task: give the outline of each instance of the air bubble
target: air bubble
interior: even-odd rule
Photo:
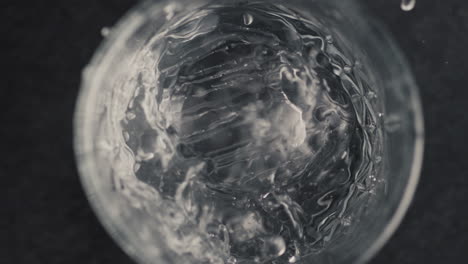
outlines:
[[[254,19],[253,20],[253,16],[249,13],[244,13],[243,16],[243,23],[246,25],[250,25],[252,24]]]

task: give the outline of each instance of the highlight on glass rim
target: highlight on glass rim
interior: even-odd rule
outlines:
[[[387,33],[359,1],[319,0],[242,0],[173,0],[143,1],[132,9],[113,27],[100,31],[105,40],[84,72],[75,118],[75,148],[82,181],[90,201],[101,221],[117,243],[139,263],[144,264],[225,264],[271,263],[364,264],[381,248],[398,226],[410,202],[418,180],[422,156],[423,130],[421,109],[416,85],[403,56]],[[415,1],[402,0],[401,9],[408,12],[415,7]]]

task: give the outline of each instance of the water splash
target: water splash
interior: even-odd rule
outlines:
[[[142,51],[139,58],[145,62],[128,84],[135,91],[121,120],[122,151],[127,153],[139,188],[126,187],[127,194],[135,196],[137,192],[152,193],[162,209],[151,213],[161,227],[167,246],[177,254],[189,256],[191,263],[248,263],[257,262],[296,263],[305,255],[319,252],[335,241],[342,231],[354,225],[350,205],[356,203],[375,183],[368,177],[372,163],[378,164],[382,158],[373,158],[366,152],[380,141],[374,136],[380,128],[369,102],[376,99],[376,95],[359,73],[364,66],[354,58],[342,54],[337,38],[323,32],[318,26],[287,9],[270,4],[249,4],[242,6],[205,7],[177,20]],[[169,7],[166,12],[171,19],[174,13]],[[132,198],[133,203],[141,207],[141,201]]]

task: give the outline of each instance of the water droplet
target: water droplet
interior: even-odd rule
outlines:
[[[103,37],[107,37],[110,33],[110,29],[107,27],[103,27],[101,30],[101,36]]]
[[[414,9],[416,2],[416,0],[402,0],[401,3],[401,9],[404,11],[412,11],[410,10]]]
[[[326,38],[326,40],[328,44],[332,44],[333,42],[333,37],[331,35],[327,35]]]
[[[244,13],[243,16],[243,21],[245,25],[250,25],[253,23],[253,19],[254,20],[252,15],[248,13]]]
[[[297,262],[297,260],[296,256],[291,256],[288,260],[289,263],[293,263]]]

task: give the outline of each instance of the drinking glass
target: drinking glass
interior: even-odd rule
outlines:
[[[159,193],[148,185],[136,179],[129,163],[130,158],[123,153],[121,119],[136,88],[128,84],[140,74],[143,82],[151,80],[150,73],[141,71],[139,64],[154,63],[150,53],[142,51],[155,35],[160,34],[174,16],[193,10],[207,3],[208,1],[179,0],[175,1],[163,0],[140,2],[123,17],[110,31],[83,72],[81,88],[76,110],[74,131],[76,157],[82,182],[88,198],[99,219],[116,242],[138,263],[149,264],[190,263],[185,256],[169,248],[162,234],[161,225],[154,219],[154,215],[168,213],[168,209],[161,205]],[[336,240],[321,251],[299,259],[296,263],[341,264],[361,264],[367,261],[381,248],[398,226],[407,210],[417,185],[423,154],[423,124],[421,106],[416,85],[406,61],[387,32],[359,1],[325,0],[306,0],[270,1],[292,6],[322,26],[357,59],[372,91],[367,100],[376,113],[377,127],[383,143],[371,150],[375,167],[374,186],[365,203],[353,209],[353,221],[349,229]],[[250,1],[220,0],[214,2],[219,5]]]

